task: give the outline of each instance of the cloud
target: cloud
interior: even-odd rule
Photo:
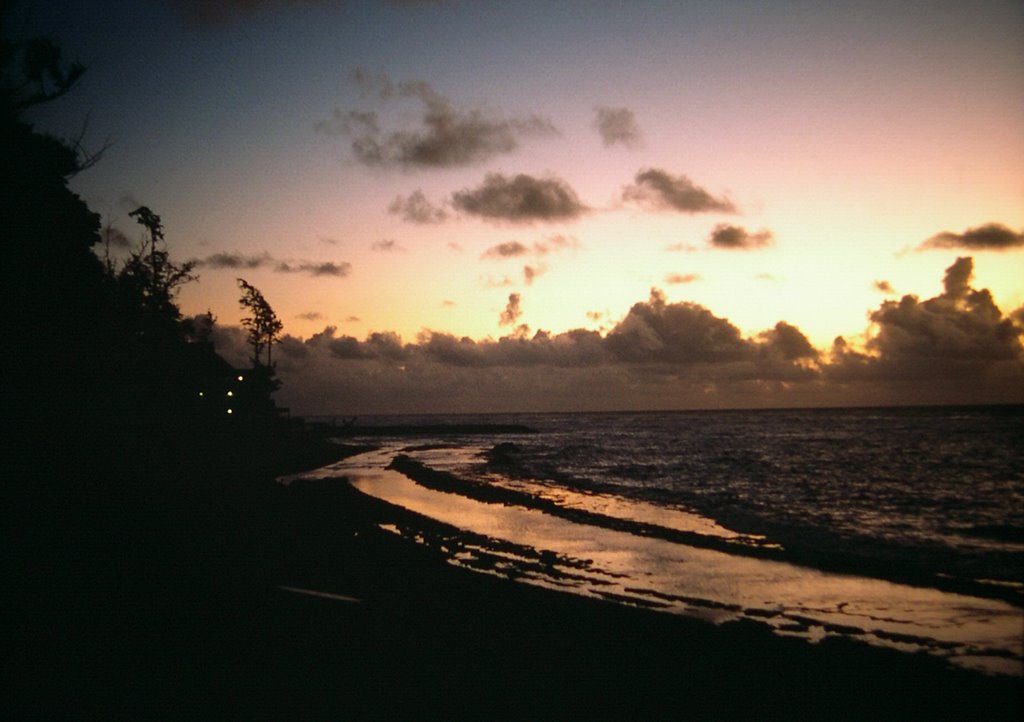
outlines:
[[[525,245],[518,241],[508,241],[496,245],[489,248],[482,254],[481,258],[495,259],[512,258],[528,254],[529,250]]]
[[[403,252],[406,250],[393,239],[383,239],[374,242],[371,246],[371,250],[379,252]]]
[[[877,280],[873,282],[873,288],[878,292],[886,294],[890,294],[894,293],[894,289],[890,282],[886,280]]]
[[[317,124],[316,129],[329,135],[347,135],[352,137],[351,149],[356,160],[368,166],[400,168],[446,168],[476,165],[494,157],[514,152],[523,138],[556,136],[558,132],[549,119],[534,114],[507,118],[492,117],[479,110],[461,110],[454,108],[449,100],[423,81],[411,81],[394,84],[386,74],[371,76],[364,70],[358,69],[353,77],[366,95],[374,95],[382,101],[411,99],[420,103],[422,110],[419,126],[413,129],[383,130],[377,113],[371,110],[335,111],[331,119]]]
[[[503,326],[510,325],[514,325],[522,315],[521,304],[521,295],[518,293],[511,293],[508,298],[508,302],[505,309],[502,312],[499,319],[499,325]]]
[[[759,334],[759,338],[762,342],[762,349],[768,356],[776,356],[786,361],[795,361],[803,359],[818,359],[819,353],[799,329],[783,321],[779,321],[774,328]]]
[[[665,246],[664,250],[670,252],[695,252],[701,249],[694,245],[681,242]]]
[[[542,266],[536,266],[526,265],[523,269],[524,282],[527,286],[532,284],[536,278],[546,273],[546,267]]]
[[[693,273],[687,274],[671,273],[666,276],[665,283],[674,285],[681,284],[689,284],[701,280],[701,276]]]
[[[690,303],[668,304],[663,293],[653,288],[649,301],[633,305],[625,318],[608,334],[607,343],[611,351],[621,360],[635,362],[683,363],[708,362],[731,362],[750,358],[751,350],[748,342],[744,341],[738,329],[727,320],[715,316],[704,307]]]
[[[1009,390],[1016,383],[1016,391],[1004,396],[1003,401],[1019,398],[1024,382],[1024,351],[1020,339],[1024,329],[1010,317],[1003,317],[987,289],[976,290],[971,287],[973,259],[961,256],[945,271],[943,294],[923,301],[912,295],[905,295],[898,301],[886,301],[869,315],[873,327],[863,352],[854,351],[841,337],[833,347],[833,362],[828,370],[833,379],[897,383],[907,385],[944,381],[972,386],[979,395],[1002,384]]]
[[[256,255],[246,255],[239,253],[218,252],[210,255],[203,259],[194,259],[195,264],[200,267],[208,267],[214,269],[254,269],[274,264],[273,258],[267,253]]]
[[[602,106],[598,106],[594,108],[595,114],[594,125],[606,147],[620,144],[630,149],[638,147],[641,141],[642,135],[633,112],[627,108],[614,108]]]
[[[977,227],[968,229],[961,234],[945,231],[931,237],[918,246],[917,250],[944,249],[985,250],[992,250],[1001,251],[1024,247],[1024,230],[1015,231],[1004,225],[996,223],[990,223]]]
[[[435,206],[428,201],[422,190],[418,189],[407,197],[398,196],[388,207],[388,213],[399,216],[405,222],[419,225],[438,224],[443,223],[448,216],[447,212],[442,208]]]
[[[302,261],[300,262],[278,262],[273,269],[276,273],[300,273],[315,276],[326,276],[342,278],[350,275],[352,267],[350,263],[346,262],[337,263],[331,262],[318,262]]]
[[[549,222],[574,220],[587,211],[571,187],[564,181],[555,177],[537,178],[524,174],[509,178],[501,174],[486,174],[483,184],[474,189],[464,189],[453,194],[452,201],[454,206],[465,213],[491,220],[515,223]]]
[[[746,250],[770,246],[773,242],[773,236],[770,231],[764,230],[754,233],[749,232],[742,227],[728,224],[719,224],[711,232],[708,239],[708,243],[711,247],[725,249]]]
[[[973,288],[973,260],[962,257],[946,269],[942,293],[925,301],[909,295],[899,300],[886,300],[871,312],[865,343],[856,346],[839,336],[828,350],[817,350],[798,327],[783,320],[763,332],[747,335],[729,320],[696,303],[670,303],[661,291],[653,288],[648,300],[634,304],[607,332],[578,329],[556,334],[539,330],[531,335],[522,323],[522,296],[510,294],[502,318],[509,335],[496,339],[475,340],[427,329],[409,344],[392,332],[372,332],[362,340],[339,334],[332,325],[304,340],[286,335],[282,340],[278,371],[285,383],[278,395],[280,402],[304,413],[382,413],[415,412],[644,409],[887,404],[1024,402],[1024,306],[1004,317],[988,291]],[[213,339],[227,360],[244,365],[249,352],[242,329],[214,327]],[[590,312],[592,322],[608,319],[609,312]]]
[[[269,268],[275,273],[302,273],[314,276],[323,276],[346,277],[351,273],[351,263],[345,262],[285,261],[275,259],[268,253],[256,255],[247,255],[239,253],[218,252],[201,259],[194,259],[190,261],[198,267],[204,267],[217,270],[224,269],[234,270],[247,269]]]
[[[735,213],[736,209],[728,199],[716,198],[704,189],[696,185],[686,175],[674,176],[661,169],[649,168],[637,173],[632,184],[624,187],[622,195],[623,200],[637,203],[642,206],[656,210],[669,210],[687,213],[712,212]]]
[[[309,321],[314,321],[319,320],[323,318],[322,314],[318,312],[305,312],[296,315],[296,318]]]

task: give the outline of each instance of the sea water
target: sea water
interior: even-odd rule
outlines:
[[[352,476],[358,488],[477,536],[434,541],[458,565],[615,601],[666,609],[719,622],[742,617],[764,621],[776,631],[817,639],[830,634],[850,635],[872,643],[945,655],[960,664],[1020,675],[1024,582],[1024,407],[1000,407],[557,414],[359,419],[360,426],[400,424],[424,427],[422,435],[372,439],[381,450],[324,471]],[[383,468],[400,455],[465,482],[447,489],[443,477],[419,484]],[[442,433],[445,424],[520,424],[531,433]],[[430,542],[417,530],[396,530],[422,543]]]

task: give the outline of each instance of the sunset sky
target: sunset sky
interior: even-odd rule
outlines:
[[[200,279],[179,295],[185,314],[212,311],[219,321],[218,346],[231,361],[243,364],[236,276],[261,289],[286,327],[279,357],[280,400],[298,413],[349,413],[1024,401],[1024,364],[1020,349],[1024,296],[1024,7],[1018,0],[903,2],[657,2],[474,0],[242,0],[232,1],[19,2],[8,24],[14,35],[48,34],[90,68],[74,94],[33,114],[40,127],[71,137],[85,127],[86,146],[110,145],[98,165],[73,179],[72,187],[133,243],[141,233],[127,213],[143,203],[162,216],[172,257],[198,260]]]

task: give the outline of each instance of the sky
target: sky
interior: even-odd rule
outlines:
[[[236,277],[258,286],[285,325],[277,357],[281,403],[300,414],[697,408],[1024,401],[1024,6],[1017,0],[870,2],[657,2],[485,0],[137,0],[121,2],[24,0],[7,21],[15,35],[48,35],[90,68],[71,96],[32,112],[39,127],[106,149],[100,162],[71,183],[113,230],[115,258],[142,235],[128,213],[141,204],[161,215],[173,258],[196,261],[199,279],[178,296],[185,314],[214,313],[218,350],[236,365],[246,364]]]

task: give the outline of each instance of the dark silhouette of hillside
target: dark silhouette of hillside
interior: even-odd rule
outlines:
[[[11,40],[3,27],[0,53],[0,237],[3,241],[4,395],[8,421],[3,508],[6,541],[3,617],[10,622],[4,664],[5,688],[32,695],[27,669],[58,669],[71,654],[85,656],[73,674],[90,675],[89,667],[127,668],[139,650],[175,638],[187,618],[231,607],[246,586],[257,582],[273,475],[334,460],[338,454],[281,418],[270,396],[276,386],[272,367],[237,369],[226,363],[183,317],[173,298],[176,288],[192,279],[191,266],[174,264],[164,242],[160,216],[144,206],[133,213],[148,233],[147,241],[119,268],[101,261],[93,249],[101,242],[99,215],[69,188],[69,180],[97,160],[78,144],[37,130],[26,118],[26,111],[41,104],[63,102],[86,68],[63,59],[59,48],[45,39]],[[59,675],[49,686],[61,687]]]

